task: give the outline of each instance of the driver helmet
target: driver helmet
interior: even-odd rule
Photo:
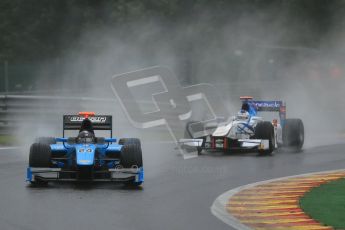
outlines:
[[[78,134],[79,139],[80,138],[93,138],[94,136],[95,135],[91,132],[86,130],[82,131]]]
[[[250,117],[249,113],[245,110],[241,110],[237,113],[236,118],[238,120],[248,120]]]

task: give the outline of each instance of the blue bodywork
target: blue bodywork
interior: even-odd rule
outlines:
[[[110,138],[112,139],[105,139],[106,144],[84,143],[69,144],[65,142],[67,142],[67,138],[58,138],[55,140],[62,142],[61,144],[51,144],[50,146],[52,154],[57,153],[64,153],[67,160],[64,164],[67,163],[71,167],[73,163],[72,158],[75,155],[76,166],[94,166],[97,162],[98,166],[103,166],[105,162],[103,159],[107,158],[107,153],[112,153],[112,154],[116,153],[120,154],[123,145],[116,144],[112,144],[109,142],[116,142],[116,139]],[[98,162],[95,161],[95,157],[96,149],[98,154]],[[63,163],[58,161],[51,162],[55,165]],[[116,160],[113,161],[113,165],[116,165]]]
[[[279,112],[279,114],[280,124],[283,126],[285,122],[286,118],[286,106],[284,102],[282,101],[277,101],[249,100],[244,100],[243,103],[247,103],[249,106],[249,111],[248,111],[251,116],[256,116],[257,113],[261,111],[275,112]]]
[[[80,180],[79,176],[81,169],[87,171],[91,172],[87,178],[82,178],[83,180],[98,181],[130,182],[139,185],[144,181],[144,172],[143,167],[126,169],[121,168],[120,161],[121,152],[123,145],[117,144],[115,138],[105,138],[103,143],[99,144],[95,143],[79,143],[69,144],[67,138],[56,138],[56,144],[50,144],[51,156],[51,167],[47,168],[40,168],[28,167],[26,180],[30,182],[34,182],[38,179],[44,181],[55,181],[60,180],[75,181]]]
[[[242,107],[241,112],[248,112],[249,114],[249,118],[247,122],[239,123],[242,124],[237,126],[237,133],[240,134],[249,134],[249,136],[252,132],[254,135],[254,128],[250,124],[251,118],[255,116],[260,112],[264,111],[269,112],[279,112],[279,114],[280,124],[283,126],[285,122],[286,118],[286,107],[284,102],[282,101],[267,101],[259,100],[245,99],[243,100],[242,101]],[[243,106],[245,104],[248,106]],[[245,110],[242,108],[246,108]]]

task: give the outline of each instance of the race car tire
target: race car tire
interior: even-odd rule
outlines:
[[[185,127],[184,138],[189,139],[193,138],[192,134],[191,133],[191,124],[196,122],[194,121],[191,121],[187,122]]]
[[[194,139],[192,138],[204,139],[202,146],[198,147],[196,147],[198,155],[201,155],[202,150],[205,146],[205,143],[206,137],[202,136],[198,137],[193,137],[192,132],[191,126],[192,124],[198,122],[196,121],[190,121],[188,122],[187,123],[185,128],[184,137],[186,139]],[[204,126],[203,125],[199,125],[198,130],[196,131],[200,131],[204,130]]]
[[[124,168],[128,168],[137,167],[139,168],[143,166],[142,153],[141,146],[138,144],[128,143],[130,144],[124,144],[124,145],[121,150],[121,154],[120,163]]]
[[[265,150],[259,150],[259,153],[263,155],[268,155],[272,153],[274,149],[275,138],[274,135],[274,128],[271,122],[265,121],[258,123],[255,128],[255,137],[256,139],[260,139],[269,140],[269,149]]]
[[[301,119],[286,119],[284,124],[283,131],[283,141],[284,147],[292,148],[294,150],[299,151],[303,147],[304,141],[304,127],[303,123]]]
[[[53,137],[38,137],[37,139],[36,137],[35,143],[50,144],[48,145],[52,144],[56,144],[56,139]]]
[[[29,167],[40,167],[44,168],[52,166],[51,165],[51,150],[49,145],[48,144],[38,143],[33,143],[30,148],[29,161]]]
[[[128,168],[137,167],[139,168],[143,166],[141,145],[140,146],[136,140],[137,143],[125,143],[121,150],[121,154],[120,163],[124,168]],[[124,182],[124,184],[128,186],[138,186],[142,184],[142,182],[128,181]]]
[[[197,138],[201,138],[205,136],[195,136],[191,134],[194,132],[201,132],[205,131],[205,125],[203,123],[195,124],[196,123],[198,123],[198,121],[191,121],[187,122],[185,127],[184,138],[189,139]],[[194,130],[192,130],[192,125],[194,124]]]
[[[198,155],[201,155],[204,145],[203,143],[201,147],[197,147],[197,151]],[[204,144],[204,141],[203,142]]]
[[[121,145],[136,144],[140,146],[141,146],[141,144],[140,139],[136,138],[121,138],[118,143]]]

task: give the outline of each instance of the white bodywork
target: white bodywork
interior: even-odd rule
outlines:
[[[255,128],[258,122],[264,121],[263,117],[254,116],[249,119],[249,121],[244,121],[236,119],[236,117],[233,117],[232,121],[228,124],[221,126],[220,126],[213,132],[212,136],[217,137],[229,137],[229,138],[238,140],[241,139],[249,139],[254,135],[254,131],[247,127],[248,126]],[[274,126],[274,130],[276,143],[276,146],[283,143],[282,136],[282,129],[280,124],[277,124],[277,126]]]
[[[234,115],[228,124],[224,124],[216,128],[212,135],[214,137],[226,137],[231,139],[236,140],[241,143],[241,148],[253,148],[257,147],[263,150],[269,149],[269,140],[251,139],[254,135],[254,130],[256,125],[261,122],[265,120],[261,117],[255,116],[251,117],[247,120],[239,119]],[[207,136],[206,139],[181,139],[180,142],[183,146],[196,147],[201,147],[204,140],[206,144],[205,148],[211,147],[207,145],[210,141],[210,136]],[[282,136],[282,129],[280,124],[278,124],[274,127],[275,143],[275,147],[283,143]],[[219,144],[216,141],[216,147],[222,147],[217,145]]]
[[[251,135],[252,137],[254,134],[253,130],[250,129],[245,126],[249,126],[255,128],[256,124],[260,121],[264,120],[260,117],[252,117],[247,121],[239,120],[235,118],[237,117],[233,117],[232,121],[228,124],[227,125],[218,127],[213,133],[212,136],[219,137],[226,137],[226,136],[232,139],[249,139]]]

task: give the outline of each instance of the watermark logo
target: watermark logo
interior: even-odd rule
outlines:
[[[197,156],[197,152],[201,144],[200,139],[212,133],[214,129],[221,120],[225,120],[229,115],[215,87],[209,84],[198,84],[185,87],[181,87],[177,78],[168,68],[164,67],[156,66],[113,76],[111,84],[113,91],[130,122],[136,127],[145,129],[164,125],[183,156],[185,159]],[[140,107],[147,102],[139,100],[132,95],[134,91],[146,85],[148,90],[150,85],[157,85],[161,85],[160,90],[149,92],[151,96],[151,101],[155,106],[154,110],[147,112],[143,112]],[[192,121],[193,115],[205,113],[212,115],[196,121]],[[193,104],[202,102],[203,108],[195,108]],[[198,139],[194,142],[193,143],[193,139]]]

